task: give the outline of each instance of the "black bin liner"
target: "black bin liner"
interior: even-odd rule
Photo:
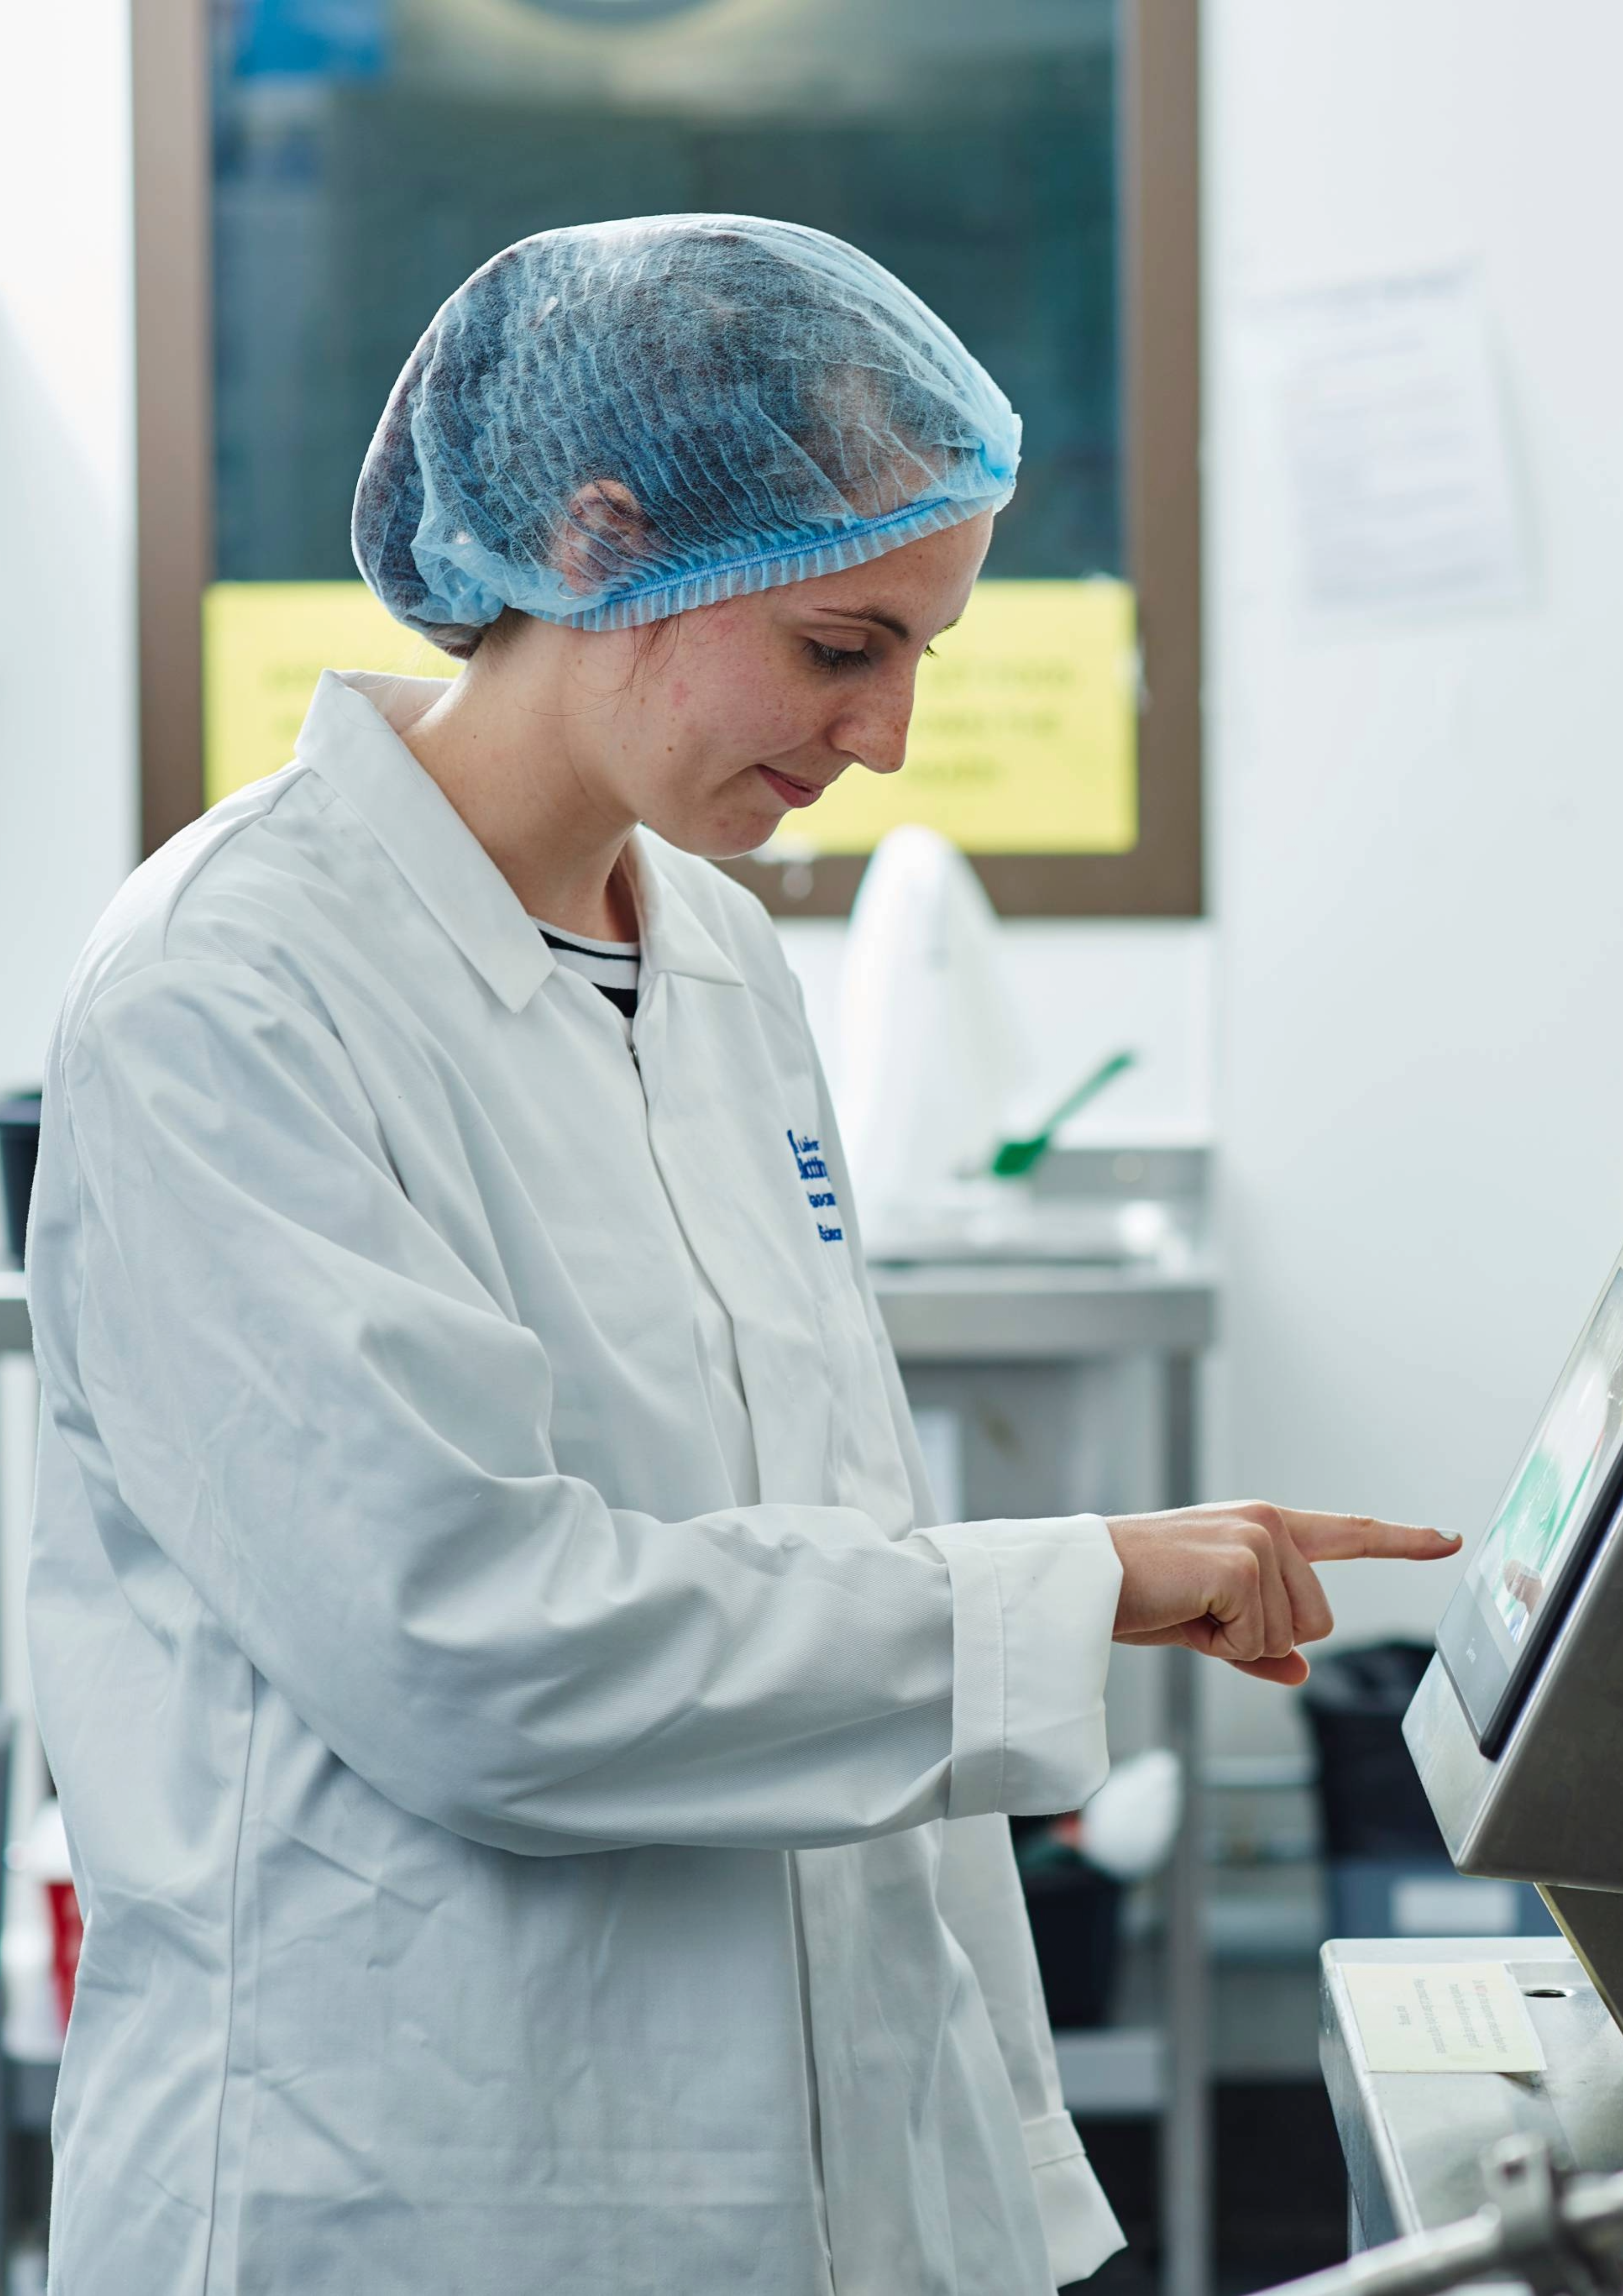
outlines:
[[[22,1259],[29,1201],[37,1162],[40,1121],[40,1094],[26,1093],[0,1100],[0,1195],[4,1200],[6,1239],[11,1254],[19,1263]]]
[[[1434,1652],[1430,1644],[1396,1639],[1344,1650],[1317,1660],[1300,1695],[1317,1748],[1325,1854],[1330,1857],[1449,1863],[1447,1849],[1402,1734],[1402,1719]]]

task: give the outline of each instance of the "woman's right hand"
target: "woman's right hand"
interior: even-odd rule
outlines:
[[[1291,1686],[1306,1679],[1309,1668],[1298,1645],[1327,1636],[1334,1620],[1313,1565],[1323,1562],[1365,1558],[1441,1560],[1460,1552],[1459,1535],[1359,1517],[1290,1510],[1264,1503],[1218,1503],[1157,1513],[1109,1519],[1108,1527],[1124,1569],[1113,1637],[1130,1645],[1183,1644],[1271,1682]]]

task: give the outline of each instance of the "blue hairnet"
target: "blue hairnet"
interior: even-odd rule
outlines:
[[[396,618],[464,658],[504,607],[586,628],[618,628],[847,567],[1006,502],[1013,490],[1021,425],[1005,396],[943,323],[880,265],[842,242],[807,227],[733,215],[682,215],[553,230],[514,243],[475,273],[439,310],[396,384],[368,452],[355,500],[352,544],[364,578]]]

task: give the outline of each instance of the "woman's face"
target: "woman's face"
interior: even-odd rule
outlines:
[[[930,643],[962,614],[990,540],[989,512],[849,570],[688,611],[654,632],[567,632],[565,739],[575,776],[606,815],[644,824],[677,848],[712,858],[736,856],[762,845],[787,813],[807,807],[852,764],[889,774],[903,766],[918,666]],[[557,626],[533,626],[515,637],[504,671],[521,676],[525,646],[557,640]]]

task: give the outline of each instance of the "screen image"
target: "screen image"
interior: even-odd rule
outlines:
[[[1512,1649],[1518,1648],[1557,1577],[1563,1554],[1584,1527],[1623,1446],[1623,1270],[1615,1272],[1572,1356],[1545,1413],[1490,1523],[1470,1574],[1492,1620]]]

